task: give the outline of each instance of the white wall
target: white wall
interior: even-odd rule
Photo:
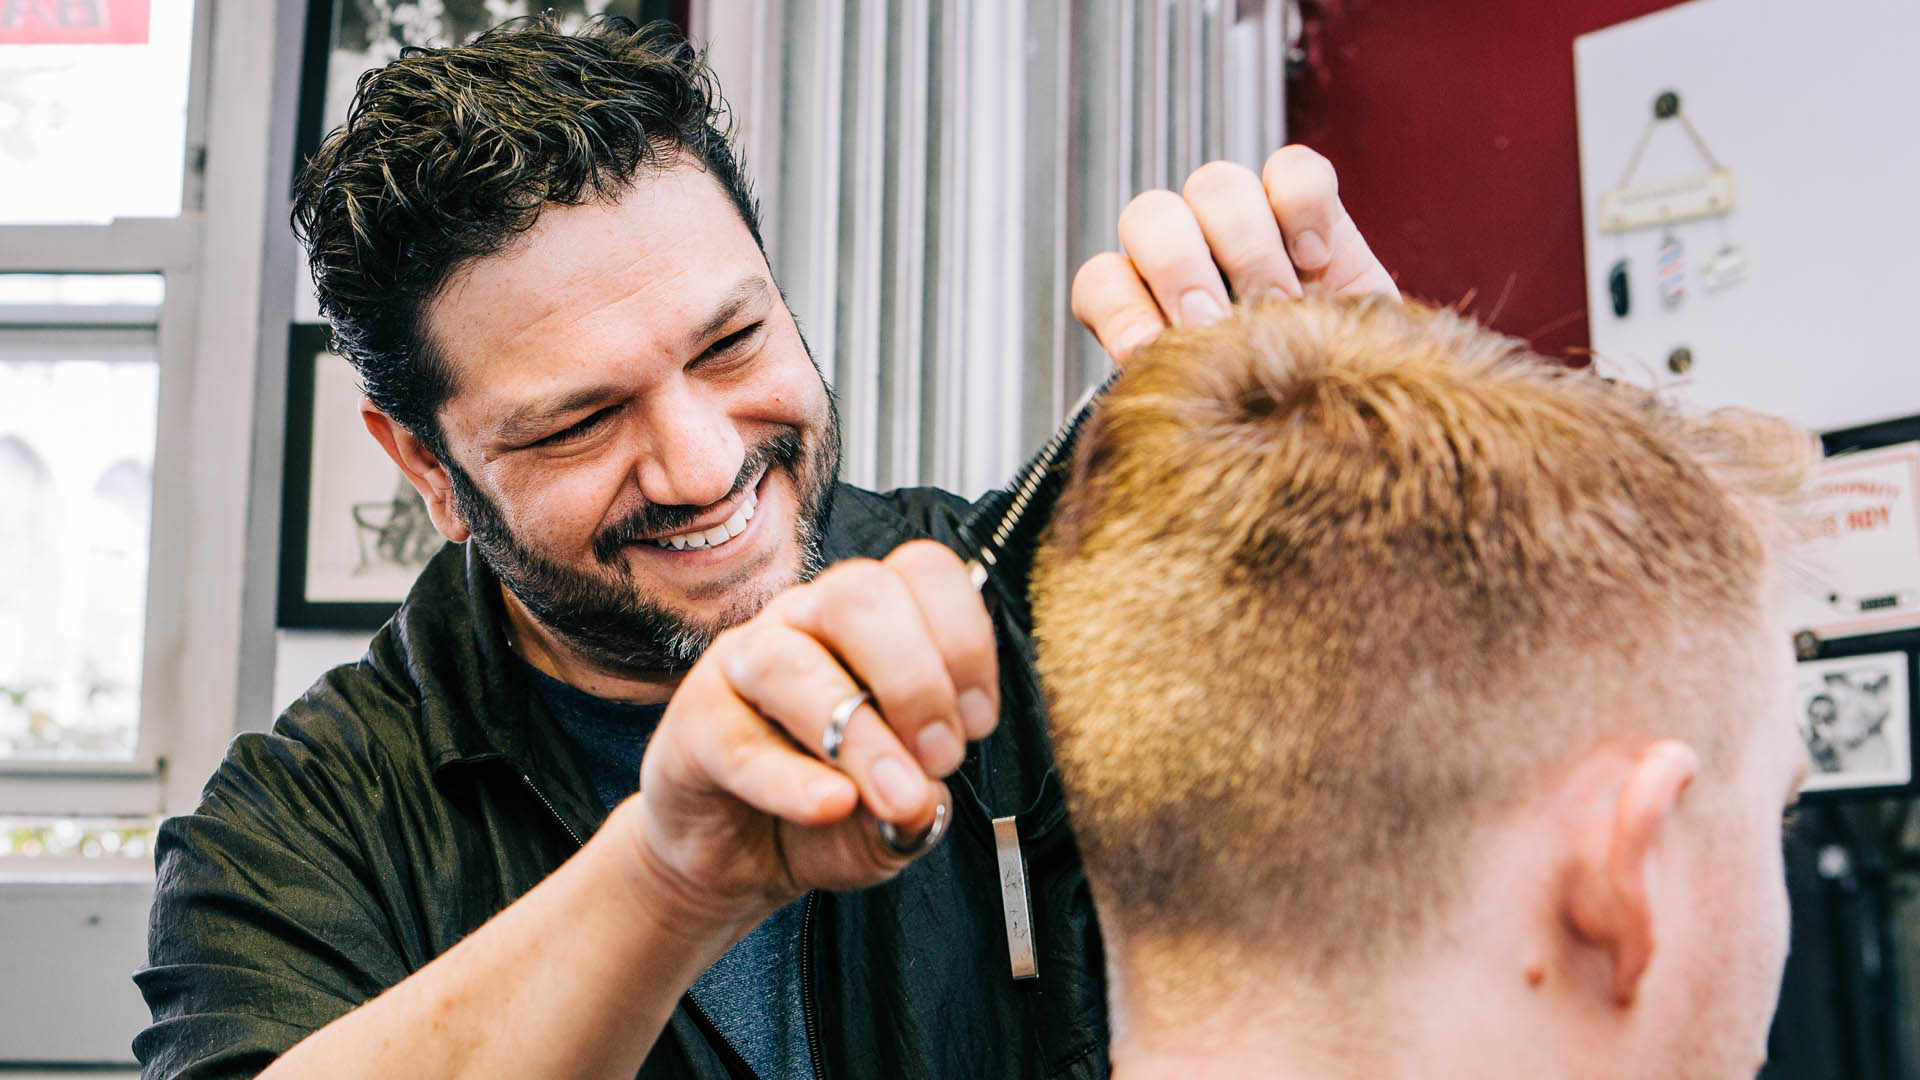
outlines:
[[[1575,54],[1590,321],[1596,355],[1619,375],[1671,386],[1678,397],[1703,406],[1738,404],[1827,430],[1920,412],[1920,352],[1910,314],[1920,283],[1920,139],[1914,139],[1911,106],[1920,96],[1920,7],[1909,0],[1699,0],[1578,39]],[[1619,184],[1660,91],[1678,91],[1683,109],[1717,159],[1736,174],[1736,209],[1728,216],[1675,225],[1689,265],[1688,293],[1678,308],[1664,308],[1655,291],[1655,254],[1665,232],[1657,227],[1614,236],[1599,233],[1595,208],[1602,192]],[[1635,183],[1677,178],[1709,167],[1676,120],[1657,126],[1634,177]],[[1747,280],[1716,295],[1705,292],[1694,272],[1722,243],[1743,245],[1750,259]],[[1609,305],[1607,275],[1615,258],[1628,258],[1634,296],[1628,317],[1617,318]],[[1684,378],[1669,372],[1665,358],[1679,344],[1691,348],[1695,365]]]
[[[275,716],[303,694],[321,675],[334,666],[356,662],[365,654],[372,632],[303,631],[280,630],[275,633],[275,657],[271,714],[255,717],[242,717],[242,727],[261,730],[270,726]]]

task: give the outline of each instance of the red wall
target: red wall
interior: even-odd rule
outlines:
[[[1574,37],[1673,5],[1676,0],[1302,0],[1304,62],[1289,76],[1288,136],[1325,154],[1339,171],[1343,201],[1404,293],[1449,305],[1471,297],[1467,308],[1502,331],[1531,339],[1548,356],[1583,355],[1588,346],[1572,56]]]

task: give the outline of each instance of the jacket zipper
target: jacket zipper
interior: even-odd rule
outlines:
[[[758,1075],[720,1030],[710,1015],[689,992],[683,996],[682,1003],[696,1017],[704,1031],[720,1044],[718,1052],[730,1074],[759,1080]]]
[[[759,1080],[757,1075],[713,1021],[711,1017],[689,992],[682,995],[682,1004],[698,1016],[705,1030],[720,1043],[729,1071]],[[577,848],[584,848],[584,843],[572,827],[528,774],[520,773],[521,779],[572,840]],[[818,1055],[813,1043],[813,1027],[810,1010],[808,1014],[808,1032],[810,1053],[814,1054],[817,1069]],[[803,984],[803,1007],[806,1003],[805,989]],[[813,894],[809,894],[809,913]],[[805,955],[805,944],[803,938],[803,958]]]
[[[817,1011],[813,993],[814,977],[813,944],[813,929],[818,901],[818,890],[808,892],[804,901],[803,912],[801,951],[803,1020],[809,1054],[815,1080],[827,1080],[819,1044]]]
[[[522,773],[521,778],[529,789],[546,808],[578,848],[584,847],[584,842],[554,805],[535,783],[529,775]]]

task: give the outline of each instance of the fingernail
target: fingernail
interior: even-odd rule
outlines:
[[[916,743],[919,759],[924,770],[931,776],[945,776],[957,768],[964,756],[964,747],[959,738],[947,724],[940,722],[933,722],[924,727],[917,736]]]
[[[1180,300],[1181,326],[1208,326],[1225,316],[1225,309],[1209,290],[1202,288],[1195,288],[1184,293]]]
[[[983,690],[970,689],[959,694],[958,708],[968,740],[979,740],[990,734],[997,725],[998,713],[991,700]]]
[[[1267,292],[1267,300],[1277,302],[1286,302],[1301,299],[1303,295],[1296,289],[1289,289],[1284,286],[1274,286]]]
[[[1321,268],[1328,262],[1330,255],[1326,242],[1316,231],[1304,230],[1295,235],[1292,246],[1292,257],[1295,265],[1301,269],[1312,270]]]
[[[1119,336],[1115,346],[1115,355],[1123,357],[1156,336],[1163,328],[1157,324],[1147,323],[1133,327]]]
[[[889,810],[905,813],[915,809],[922,800],[923,791],[921,782],[915,778],[906,764],[897,758],[889,756],[880,758],[872,767],[872,778]]]

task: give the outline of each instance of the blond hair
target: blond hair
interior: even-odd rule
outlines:
[[[1374,299],[1268,304],[1202,330],[1171,331],[1138,352],[1088,428],[1033,580],[1038,655],[1073,820],[1104,924],[1186,949],[1261,950],[1314,975],[1376,971],[1456,897],[1468,832],[1573,752],[1644,727],[1693,739],[1712,769],[1728,752],[1726,687],[1757,692],[1734,666],[1766,625],[1771,556],[1812,457],[1811,439],[1787,423],[1731,410],[1687,420],[1641,388],[1554,366],[1453,312]],[[1622,709],[1650,695],[1655,709]]]

